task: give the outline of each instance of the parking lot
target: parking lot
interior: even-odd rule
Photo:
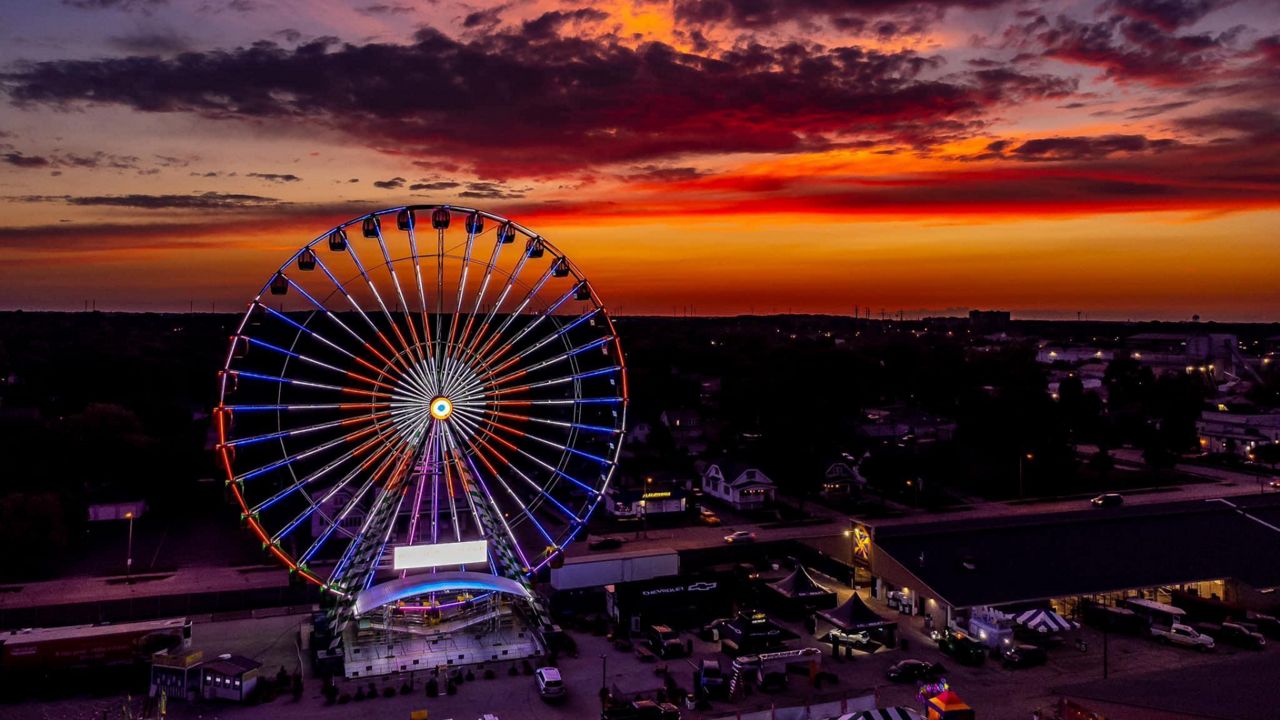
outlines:
[[[429,709],[431,719],[472,720],[483,713],[493,713],[503,720],[570,718],[582,720],[599,716],[598,691],[602,682],[623,693],[652,694],[662,686],[658,663],[642,662],[635,653],[615,650],[605,638],[574,630],[577,656],[561,658],[558,663],[570,692],[566,701],[552,706],[539,699],[532,677],[508,674],[512,662],[493,666],[496,677],[463,683],[454,696],[427,697],[423,688],[428,673],[374,680],[379,690],[412,681],[412,693],[339,705],[325,705],[318,680],[308,677],[300,702],[286,696],[260,707],[170,702],[168,717],[181,719],[234,720],[271,717],[286,720],[322,720],[326,718],[408,718],[411,710]],[[709,711],[685,711],[685,717],[697,720],[730,716],[737,712],[874,694],[882,705],[920,706],[914,684],[894,684],[885,679],[885,668],[905,657],[943,663],[949,684],[985,718],[1025,720],[1036,709],[1046,709],[1054,702],[1053,688],[1103,677],[1103,634],[1087,626],[1077,634],[1087,642],[1087,651],[1081,652],[1071,640],[1049,651],[1048,665],[1008,671],[990,659],[978,667],[962,666],[940,652],[925,634],[922,617],[898,617],[900,634],[908,646],[849,659],[832,659],[828,646],[808,640],[800,623],[783,623],[806,639],[796,643],[823,649],[822,669],[834,673],[839,682],[814,691],[805,675],[792,675],[787,688],[775,693],[755,692],[734,702],[716,701]],[[208,653],[231,652],[252,656],[264,662],[264,675],[273,675],[282,666],[291,672],[299,661],[295,630],[306,616],[282,617],[195,625],[193,642]],[[1218,662],[1226,658],[1277,652],[1273,646],[1260,652],[1223,647],[1209,653],[1164,646],[1143,638],[1111,635],[1106,643],[1111,678]],[[121,698],[79,699],[0,706],[0,717],[75,720],[120,716]],[[689,689],[695,663],[705,657],[719,658],[727,669],[728,661],[716,644],[693,638],[693,656],[664,662],[680,686]],[[354,694],[357,687],[368,687],[367,682],[339,682],[341,692]]]

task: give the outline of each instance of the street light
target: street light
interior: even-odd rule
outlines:
[[[606,688],[607,662],[607,654],[602,653],[600,657],[602,661],[601,682],[601,689],[603,692]]]
[[[1019,462],[1018,466],[1019,470],[1018,479],[1018,495],[1020,499],[1024,497],[1024,460],[1034,460],[1034,453],[1029,453],[1019,454]]]
[[[126,580],[127,584],[131,582],[132,548],[133,524],[135,514],[131,511],[127,511],[125,517],[128,521],[128,528],[126,560]]]

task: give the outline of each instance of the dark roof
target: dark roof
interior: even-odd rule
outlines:
[[[958,607],[1000,604],[1232,577],[1259,589],[1280,585],[1280,563],[1259,563],[1258,557],[1280,557],[1280,495],[1234,497],[1221,501],[1189,501],[1059,513],[875,528],[876,552],[886,553],[946,602]]]
[[[815,580],[802,565],[798,565],[794,571],[784,578],[768,584],[770,588],[787,598],[809,598],[831,596],[835,595],[832,591]]]
[[[224,658],[220,657],[203,665],[204,671],[213,672],[226,676],[238,676],[261,667],[262,664],[256,661],[242,656],[234,655]]]
[[[1053,689],[1058,694],[1087,701],[1093,700],[1189,716],[1225,719],[1274,717],[1276,707],[1275,678],[1280,676],[1280,657],[1274,653],[1265,653],[1207,663],[1197,663],[1175,669],[1139,674],[1126,674],[1117,679],[1099,680]]]
[[[818,616],[846,631],[860,631],[889,626],[896,626],[896,622],[884,618],[867,606],[860,596],[854,593],[848,601],[836,608],[818,612]]]

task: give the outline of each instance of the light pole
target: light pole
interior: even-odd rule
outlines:
[[[600,657],[602,661],[601,682],[601,689],[603,692],[606,688],[607,664],[607,654],[602,653]]]
[[[131,511],[127,511],[125,517],[128,521],[127,547],[126,556],[126,584],[131,583],[132,547],[133,525],[135,514]]]
[[[1018,466],[1018,496],[1021,500],[1024,496],[1024,460],[1034,460],[1034,453],[1023,453],[1019,455]]]

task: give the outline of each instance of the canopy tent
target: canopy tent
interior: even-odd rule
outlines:
[[[867,606],[860,596],[855,593],[845,603],[833,609],[818,612],[817,616],[822,619],[847,633],[863,632],[883,628],[896,627],[896,622],[884,618]]]
[[[836,593],[816,581],[802,565],[797,565],[796,569],[786,577],[768,584],[768,589],[784,602],[807,609],[824,608],[831,608],[836,605],[837,597]]]
[[[800,638],[796,634],[769,619],[764,613],[756,611],[744,611],[731,621],[720,625],[721,641],[738,653],[757,653],[782,647],[784,643]]]
[[[1068,631],[1079,628],[1078,624],[1066,619],[1049,609],[1040,608],[1024,612],[1016,616],[1015,622],[1029,630],[1045,634]]]
[[[837,717],[832,720],[922,720],[922,716],[914,710],[905,707],[897,706],[896,707],[882,708],[844,714]]]

